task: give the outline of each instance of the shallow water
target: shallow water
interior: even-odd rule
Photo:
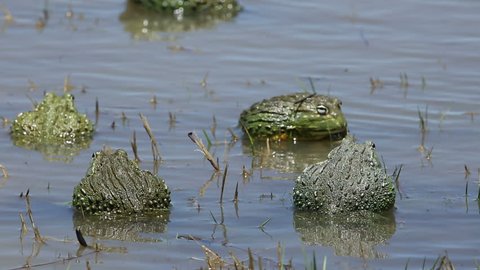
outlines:
[[[248,257],[247,248],[264,258],[264,268],[275,268],[278,242],[285,248],[285,262],[291,258],[296,269],[303,269],[314,251],[319,262],[326,255],[328,269],[394,269],[412,267],[432,266],[438,256],[447,252],[457,269],[476,267],[479,254],[479,207],[477,203],[480,123],[478,118],[480,43],[480,1],[338,1],[324,4],[313,1],[241,1],[244,11],[231,21],[216,21],[185,32],[164,32],[143,27],[143,17],[138,20],[139,27],[120,19],[126,8],[124,1],[48,1],[49,20],[43,30],[34,27],[44,8],[44,1],[2,1],[0,8],[10,10],[15,22],[0,21],[0,115],[12,120],[19,112],[31,110],[31,100],[41,100],[44,91],[62,92],[64,78],[69,75],[78,109],[94,120],[96,97],[101,107],[95,135],[90,147],[69,158],[54,157],[15,146],[10,139],[8,126],[0,129],[0,163],[8,169],[10,177],[0,182],[0,261],[3,269],[59,261],[41,269],[85,269],[87,261],[93,269],[194,269],[205,265],[202,244],[231,261],[229,251],[245,261]],[[313,80],[317,92],[333,94],[341,99],[350,130],[360,141],[373,140],[391,173],[396,165],[403,164],[400,180],[400,191],[393,216],[384,218],[380,225],[327,223],[318,217],[303,219],[292,208],[291,192],[296,175],[308,164],[323,159],[331,145],[320,144],[273,146],[272,153],[252,158],[248,143],[240,140],[231,145],[228,128],[235,128],[241,111],[262,98],[310,88],[309,77]],[[106,146],[130,150],[131,132],[136,131],[142,168],[150,170],[153,166],[149,140],[138,116],[139,112],[147,116],[160,145],[162,160],[159,173],[173,191],[171,212],[154,224],[140,220],[134,223],[117,222],[119,235],[123,229],[139,238],[106,238],[86,236],[87,241],[100,243],[107,250],[94,254],[86,249],[80,259],[61,261],[78,253],[73,226],[79,226],[68,204],[73,188],[84,175],[92,153]],[[223,208],[219,203],[221,177],[212,176],[213,170],[186,135],[192,130],[203,138],[203,129],[212,137],[213,116],[216,121],[214,154],[220,159],[222,167],[229,164]],[[35,222],[44,236],[50,237],[45,245],[35,249],[32,230],[21,240],[19,212],[25,213],[25,200],[18,195],[29,189]],[[424,145],[430,155],[417,151],[421,141],[418,111],[427,112],[428,124]],[[236,183],[240,186],[238,208],[232,201]],[[369,78],[382,80],[383,87],[371,88]],[[401,85],[400,74],[408,74],[408,85]],[[243,165],[252,173],[247,179],[242,177]],[[169,123],[169,112],[176,115],[176,124]],[[185,239],[185,235],[198,236],[197,242]],[[465,178],[465,164],[472,174]],[[262,231],[258,226],[269,219]],[[73,19],[64,15],[73,10]],[[149,103],[155,95],[158,104]],[[129,118],[123,124],[122,112]],[[468,197],[464,192],[468,180]]]

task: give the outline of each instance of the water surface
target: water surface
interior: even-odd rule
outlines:
[[[6,269],[55,261],[79,254],[74,229],[79,223],[68,205],[73,188],[85,174],[92,153],[105,146],[127,149],[131,157],[130,138],[136,130],[142,169],[151,169],[153,165],[149,141],[138,116],[140,112],[147,117],[159,142],[162,160],[159,173],[173,191],[171,211],[155,224],[140,220],[131,223],[134,240],[125,236],[105,238],[86,236],[88,243],[96,242],[109,248],[96,254],[87,254],[76,260],[47,265],[45,269],[85,269],[87,261],[93,269],[195,269],[205,265],[202,244],[230,260],[229,251],[245,261],[248,247],[264,259],[267,270],[276,267],[278,242],[285,250],[285,261],[291,260],[296,269],[303,269],[314,251],[318,259],[327,256],[327,269],[403,269],[408,260],[411,267],[431,266],[437,257],[446,251],[458,269],[476,267],[479,254],[479,208],[477,202],[480,135],[478,101],[480,50],[480,1],[340,1],[325,3],[312,0],[299,1],[243,0],[244,11],[232,20],[209,23],[184,32],[142,27],[146,18],[138,18],[139,27],[131,27],[122,19],[127,7],[125,1],[47,1],[49,18],[43,29],[35,26],[45,7],[45,1],[3,1],[1,7],[10,11],[15,21],[0,21],[0,115],[11,120],[20,112],[30,110],[33,100],[41,100],[44,91],[63,92],[64,77],[69,76],[78,109],[94,120],[96,98],[101,106],[95,137],[89,147],[68,159],[52,159],[39,152],[15,146],[10,139],[8,125],[0,130],[0,163],[8,169],[10,177],[0,183],[0,260]],[[308,78],[312,78],[316,91],[341,98],[350,130],[360,141],[373,140],[391,173],[396,165],[403,164],[395,212],[371,230],[368,223],[332,225],[317,217],[302,219],[292,208],[291,192],[296,175],[308,164],[324,158],[330,146],[322,144],[275,146],[261,157],[253,157],[246,141],[231,142],[230,127],[240,136],[237,121],[241,111],[260,99],[311,87]],[[217,141],[211,150],[224,166],[229,165],[223,205],[219,204],[221,177],[217,176],[186,135],[192,130],[203,138],[203,130]],[[21,240],[19,212],[25,213],[25,200],[18,195],[29,190],[35,222],[44,236],[50,237],[42,247],[34,246],[32,230]],[[419,111],[428,115],[428,127],[423,145],[427,151],[420,152]],[[239,201],[237,207],[232,201],[237,182],[239,187]],[[369,78],[380,80],[384,86],[372,89]],[[356,249],[359,240],[370,243],[362,250]],[[176,116],[176,124],[169,122],[169,112]],[[129,227],[118,221],[119,233]],[[184,235],[194,235],[198,241],[185,240]],[[250,172],[249,177],[242,177],[243,166]],[[408,82],[401,83],[400,74],[406,74]],[[216,124],[215,135],[211,130],[214,117]],[[258,226],[269,219],[262,231]],[[471,173],[465,178],[465,165]],[[155,96],[158,104],[149,102]],[[469,182],[467,197],[464,189]],[[122,122],[122,112],[128,119]]]

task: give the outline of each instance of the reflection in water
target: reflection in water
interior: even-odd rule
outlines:
[[[294,216],[294,225],[295,229],[300,235],[302,241],[308,245],[319,245],[331,247],[333,248],[337,256],[351,256],[365,258],[382,258],[386,256],[376,250],[376,246],[385,242],[391,238],[395,232],[396,228],[395,217],[393,211],[382,214],[377,214],[368,212],[351,214],[347,216],[328,216],[317,213],[295,211]]]
[[[91,138],[87,138],[83,140],[78,140],[73,144],[49,144],[38,142],[32,142],[29,138],[12,136],[12,140],[14,145],[20,147],[30,150],[34,150],[40,152],[46,160],[51,161],[61,161],[67,163],[73,162],[73,157],[77,156],[83,149],[88,149],[92,140]]]
[[[203,13],[198,15],[194,15],[186,17],[176,17],[171,14],[149,11],[140,6],[129,1],[127,1],[126,10],[121,14],[119,19],[123,23],[125,31],[131,34],[132,39],[152,40],[157,38],[156,32],[181,32],[194,31],[198,29],[211,28],[215,26],[218,22],[231,20],[237,13],[218,13],[207,14]]]
[[[312,141],[304,142],[300,141],[295,143],[292,141],[284,142],[271,142],[269,145],[265,142],[261,143],[259,142],[254,144],[254,150],[253,150],[255,158],[253,162],[253,168],[265,168],[277,170],[284,173],[295,173],[302,172],[308,165],[320,162],[325,160],[330,150],[339,145],[340,141]],[[252,152],[252,148],[248,139],[243,138],[242,143],[243,153],[250,155]]]
[[[80,230],[83,235],[101,239],[118,240],[136,242],[157,242],[161,240],[154,236],[148,237],[148,234],[155,234],[162,233],[166,230],[169,219],[170,212],[167,210],[161,210],[153,213],[145,214],[140,214],[124,216],[119,215],[105,216],[92,215],[84,216],[79,211],[75,211],[73,218],[73,223],[75,228]]]

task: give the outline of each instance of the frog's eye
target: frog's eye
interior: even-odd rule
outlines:
[[[375,149],[375,143],[372,143],[372,149]]]
[[[317,107],[317,111],[320,115],[324,115],[328,114],[329,111],[327,107],[323,105],[318,105]]]
[[[93,159],[95,157],[95,153],[93,153],[92,156]]]

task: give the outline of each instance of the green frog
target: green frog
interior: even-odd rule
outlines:
[[[86,175],[74,189],[73,194],[73,200],[72,204],[76,209],[85,213],[102,215],[111,213],[115,214],[147,212],[159,209],[168,209],[170,205],[170,192],[164,180],[148,171],[141,170],[135,162],[129,159],[127,154],[123,149],[114,150],[107,148],[93,154],[91,163]]]
[[[310,210],[333,214],[359,211],[382,212],[393,208],[395,201],[395,189],[392,177],[388,175],[375,149],[375,144],[369,140],[362,144],[354,142],[353,137],[348,136],[342,140],[340,145],[332,150],[325,161],[308,166],[297,179],[293,191],[293,198],[296,208],[300,210]]]
[[[85,114],[80,114],[77,110],[74,103],[74,96],[70,94],[66,94],[62,96],[58,96],[52,92],[48,92],[45,96],[42,102],[37,105],[33,111],[20,113],[13,122],[11,128],[11,134],[14,141],[20,141],[18,145],[42,145],[75,144],[90,140],[94,131],[94,127],[92,123]]]
[[[240,116],[239,124],[252,137],[260,137],[270,138],[276,141],[287,140],[317,140],[328,139],[335,140],[343,138],[347,132],[347,123],[341,109],[342,102],[335,97],[303,92],[286,95],[278,96],[255,103],[248,109],[243,111]]]

